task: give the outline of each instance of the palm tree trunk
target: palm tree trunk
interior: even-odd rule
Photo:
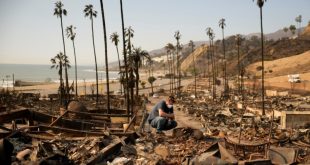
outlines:
[[[92,34],[93,48],[94,52],[95,64],[96,80],[96,106],[98,103],[98,99],[99,97],[98,92],[99,94],[98,89],[98,71],[97,64],[96,53],[95,49],[94,34],[93,23],[93,19],[91,15],[91,22]]]
[[[177,40],[177,49],[176,47],[177,52],[176,59],[177,57],[176,61],[177,59],[177,71],[178,79],[177,82],[178,80],[177,85],[177,94],[180,94],[181,78],[180,67],[180,62],[179,47],[179,43]]]
[[[216,73],[215,58],[214,49],[213,40],[211,40],[211,53],[212,61],[211,59],[212,64],[213,78],[213,99],[216,99]]]
[[[170,79],[171,75],[170,69],[169,58],[169,54],[167,51],[167,60],[168,72],[169,78],[170,82],[169,80],[170,84],[169,82],[169,89],[171,95],[171,77]]]
[[[121,70],[121,64],[119,54],[118,46],[116,46],[117,53],[118,57],[119,69],[120,72]],[[120,83],[120,91],[122,96],[122,90],[123,92],[122,87],[123,89],[122,84],[122,83]]]
[[[62,68],[62,63],[60,63],[59,71],[60,69],[59,73],[60,79],[60,90],[59,88],[60,92],[59,90],[60,94],[60,103],[61,107],[63,104],[63,83]]]
[[[210,48],[209,46],[210,50],[209,53],[210,61],[209,59],[211,67],[209,70],[210,71],[209,75],[209,79],[211,84],[210,85],[210,92],[212,92],[212,96],[214,97],[214,87],[213,89],[214,83],[214,69],[213,62],[212,47],[212,42],[210,39]],[[211,74],[212,76],[212,83],[211,80]]]
[[[265,108],[264,97],[265,93],[264,84],[264,45],[263,30],[263,24],[262,20],[263,22],[262,11],[262,7],[260,7],[260,16],[261,32],[261,49],[262,65],[262,115],[265,115]]]
[[[214,89],[215,83],[215,74],[216,70],[215,72],[214,60],[214,56],[213,52],[212,48],[213,50],[212,39],[211,41],[211,58],[212,72],[212,95],[214,100],[215,98],[215,87]]]
[[[133,70],[131,70],[130,73],[130,98],[131,102],[130,107],[130,113],[133,114],[134,102],[134,84],[131,83],[135,83],[133,81],[134,77]]]
[[[125,31],[124,24],[123,9],[122,0],[120,0],[121,16],[122,23],[122,27],[123,43],[123,47],[124,57],[125,73],[125,82],[126,90],[126,94],[127,106],[126,104],[127,110],[127,114],[129,114],[130,104],[129,96],[128,79],[128,75],[127,58],[126,48],[125,37]]]
[[[75,64],[75,91],[76,95],[75,93],[77,99],[78,94],[78,90],[77,85],[78,81],[77,83],[77,68],[76,53],[74,40],[72,40],[74,52]]]
[[[195,95],[195,98],[197,98],[197,75],[196,71],[195,58],[193,54],[193,58],[194,70],[194,79],[195,93],[194,91]]]
[[[133,114],[134,100],[134,85],[131,84],[130,87],[130,110],[131,114]],[[130,57],[132,55],[131,46],[131,33],[129,29],[128,40],[128,56]],[[133,71],[132,69],[130,72],[131,76],[130,74],[130,83],[132,82],[134,78]]]
[[[66,91],[65,89],[66,93],[65,92],[66,98],[65,96],[66,100],[66,104],[65,106],[67,107],[68,102],[70,98],[69,97],[69,88],[68,79],[67,64],[65,60],[65,73],[66,87]],[[63,23],[62,19],[62,15],[60,15],[61,25],[62,35],[64,50],[64,55],[66,56],[65,42],[64,38]]]
[[[241,91],[242,101],[246,100],[245,99],[244,94],[244,67],[243,64],[241,68],[242,68],[241,75],[241,85],[240,89]]]
[[[139,93],[139,66],[136,64],[135,68],[136,72],[135,70],[136,80],[135,84],[136,86],[136,95],[138,99]]]
[[[173,71],[172,82],[172,93],[175,94],[175,56],[176,55],[172,54],[172,64],[173,62],[172,67]]]
[[[173,83],[172,85],[173,76],[171,75],[173,75],[172,71],[173,67],[172,58],[172,53],[170,53],[170,61],[169,65],[170,71],[170,95],[172,95],[173,91]]]
[[[224,63],[223,66],[224,64],[223,68],[224,66],[223,70],[224,68],[223,72],[224,88],[224,93],[225,99],[227,99],[228,91],[227,85],[228,86],[226,71],[226,56],[225,43],[224,32],[224,28],[222,28],[223,42],[223,59]]]
[[[210,92],[211,92],[211,79],[210,76],[211,78],[210,73],[210,65],[211,61],[210,63],[211,58],[211,54],[210,47],[208,47],[207,54],[207,66],[208,80],[209,84],[208,84]],[[210,44],[211,46],[211,42],[210,40]],[[204,76],[205,78],[205,75]]]
[[[103,4],[102,0],[100,0],[101,9],[102,17],[103,27],[105,46],[105,56],[106,78],[107,86],[106,84],[107,88],[107,113],[110,113],[110,100],[109,83],[109,76],[108,61],[107,44],[107,42],[106,27],[105,20],[104,11]]]
[[[238,53],[237,51],[238,55],[238,75],[237,80],[238,92],[239,96],[241,94],[240,91],[241,93],[240,88],[240,77],[241,73],[240,66],[240,56],[239,52],[240,54],[239,49],[239,45],[237,45],[237,49]]]

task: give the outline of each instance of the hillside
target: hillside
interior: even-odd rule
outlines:
[[[309,95],[310,87],[310,51],[308,51],[297,55],[279,59],[271,61],[265,61],[265,85],[266,89],[269,89],[283,91],[290,91],[293,89],[299,91],[299,94]],[[257,67],[261,66],[261,62],[256,62],[256,63],[249,65],[246,69],[249,74],[260,76],[262,71],[257,71]],[[288,74],[299,74],[301,82],[292,84],[288,80]]]
[[[310,50],[310,40],[300,39],[302,38],[290,39],[286,38],[286,39],[279,40],[272,42],[266,43],[265,45],[264,52],[264,56],[266,61],[274,60],[287,57],[293,56],[297,54],[300,54],[309,50]],[[255,62],[257,62],[261,60],[261,55],[260,57],[261,52],[261,48],[260,47],[256,47],[248,52],[248,53],[243,54],[240,60],[241,62],[242,63],[246,66]],[[234,65],[233,61],[230,65]],[[236,66],[236,61],[235,63]]]
[[[286,75],[291,74],[299,74],[303,73],[310,72],[310,51],[308,51],[303,53],[296,55],[271,61],[265,61],[264,65],[265,65],[266,78],[267,77],[273,77]],[[246,69],[247,72],[252,74],[261,75],[261,71],[257,71],[257,67],[261,66],[261,62],[257,62],[248,66]]]
[[[304,39],[310,40],[310,26],[309,24],[301,34],[301,37]]]
[[[267,61],[275,60],[296,55],[301,54],[309,50],[310,50],[310,28],[308,25],[298,38],[282,38],[278,40],[269,40],[265,41],[264,54],[266,62]],[[253,63],[261,61],[261,55],[260,39],[255,36],[249,39],[245,39],[240,47],[240,62],[242,65],[247,66]],[[230,36],[225,39],[226,47],[227,70],[228,75],[235,75],[237,72],[237,50],[235,40],[235,36]],[[197,55],[197,52],[205,52],[207,51],[207,46],[200,47],[192,54],[190,54],[187,58],[181,65],[182,70],[187,70],[191,65],[192,59],[192,55],[194,55],[196,59],[196,64],[197,62],[199,68],[199,61],[205,60],[204,57],[205,56]],[[223,56],[222,46],[222,42],[219,40],[215,42],[216,60],[220,60]],[[197,70],[201,73],[203,71],[200,69]],[[202,65],[201,68],[205,65]]]
[[[277,31],[271,33],[265,34],[266,39],[269,40],[277,40],[283,38],[288,38],[293,36],[293,35],[290,31],[286,32],[285,32],[281,29]],[[152,57],[161,56],[161,55],[166,53],[166,51],[164,47],[162,48],[161,48],[149,51],[149,53]],[[244,35],[243,35],[246,39],[250,39],[254,36],[256,37],[260,37],[260,33],[252,33]],[[194,41],[194,45],[197,47],[201,46],[202,45],[207,44],[210,42],[208,41]],[[305,27],[301,27],[303,28],[296,29],[296,31],[301,30],[299,31],[304,31]],[[183,43],[183,44],[186,48],[188,45],[187,43]],[[233,37],[231,36],[227,36],[226,39],[230,37]]]
[[[278,30],[272,33],[265,34],[266,40],[278,40],[282,38],[289,38],[295,36],[289,31],[285,32],[283,31],[285,30],[281,29],[279,30]],[[257,36],[260,37],[260,33],[253,33],[246,35],[245,38],[249,39],[253,36]],[[304,31],[305,27],[300,27],[302,28],[298,28],[297,27],[296,32],[301,31],[301,32]]]
[[[207,49],[208,45],[203,45],[199,47],[194,51],[194,52],[185,58],[181,64],[181,69],[182,71],[186,71],[192,67],[193,57],[194,57],[197,64],[197,60],[201,59],[203,56],[204,55],[207,53]]]
[[[291,56],[302,53],[306,51],[310,50],[310,26],[307,26],[300,29],[304,31],[302,31],[300,36],[294,39],[287,38],[292,36],[291,32],[285,33],[283,30],[279,30],[273,33],[265,34],[266,39],[265,48],[265,60],[273,60],[277,59]],[[260,61],[260,50],[261,52],[260,44],[259,33],[253,33],[243,36],[245,40],[240,48],[240,62],[246,66],[255,62]],[[234,74],[238,71],[236,70],[237,62],[237,52],[235,42],[235,36],[229,36],[225,38],[226,47],[226,51],[227,65],[228,74]],[[193,54],[194,54],[196,60],[197,68],[201,68],[200,71],[205,67],[206,60],[206,56],[208,41],[194,41],[196,49]],[[192,55],[190,54],[191,50],[185,42],[182,52],[181,65],[181,69],[184,71],[188,71],[192,65]],[[166,52],[165,48],[156,49],[148,52],[152,57],[163,56]],[[217,47],[216,53],[217,59],[223,56],[222,47],[222,43],[220,39],[215,42],[215,47]],[[109,63],[109,68],[117,70],[118,68],[118,61]]]
[[[155,57],[160,56],[166,53],[165,47],[162,48],[149,51],[150,56]],[[194,41],[194,45],[197,47],[198,47],[207,43],[207,41]],[[188,45],[186,42],[184,45],[184,48],[187,48],[188,46]]]

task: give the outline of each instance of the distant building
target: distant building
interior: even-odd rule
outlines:
[[[158,57],[153,57],[152,60],[156,62],[167,62],[167,55],[163,55]]]

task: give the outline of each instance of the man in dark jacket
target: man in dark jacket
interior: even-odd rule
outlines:
[[[149,124],[154,128],[156,128],[156,133],[161,134],[163,130],[169,130],[175,128],[177,125],[177,121],[176,123],[175,118],[173,110],[173,105],[175,101],[173,96],[169,96],[166,100],[163,100],[156,104],[153,108],[149,115],[148,120]]]

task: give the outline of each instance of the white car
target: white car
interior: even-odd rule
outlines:
[[[156,93],[154,93],[152,97],[154,98],[158,98],[160,96]]]

